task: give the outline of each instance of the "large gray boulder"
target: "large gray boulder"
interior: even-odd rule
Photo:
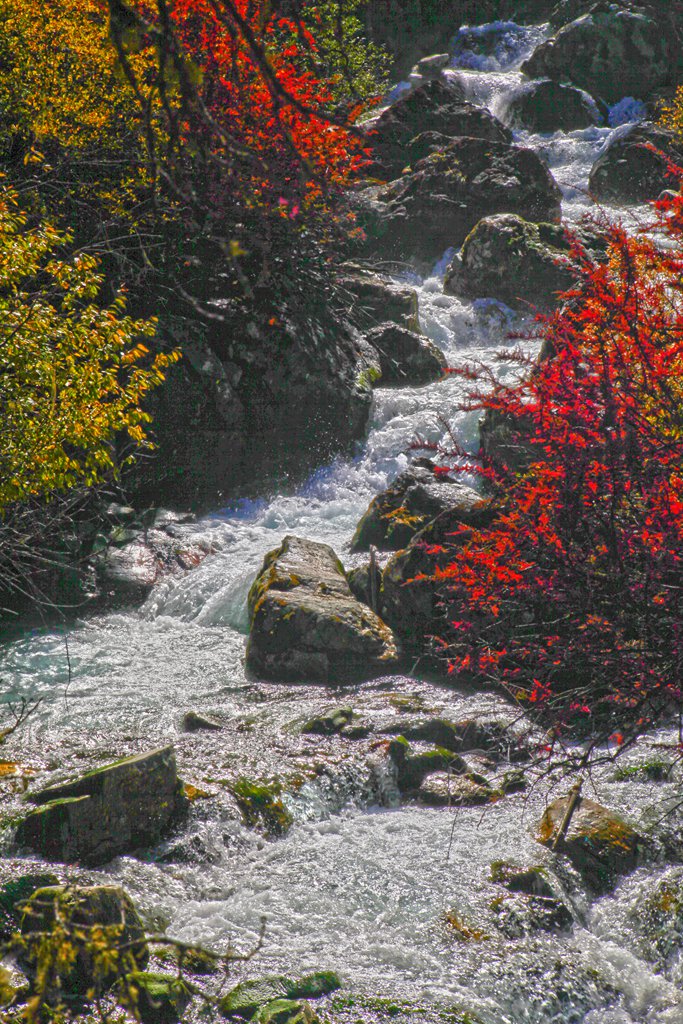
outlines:
[[[487,110],[466,101],[462,92],[455,82],[447,84],[437,79],[428,82],[404,96],[366,125],[367,141],[375,159],[368,172],[372,176],[388,180],[398,177],[406,167],[425,157],[435,149],[441,148],[455,137],[468,136],[500,142],[512,142],[511,132]]]
[[[401,550],[431,520],[447,509],[453,509],[462,521],[475,525],[482,525],[487,518],[490,502],[473,489],[458,481],[434,472],[435,464],[427,459],[419,459],[373,500],[357,525],[351,546],[352,551],[367,551],[371,545],[384,550]]]
[[[550,80],[534,81],[521,92],[513,95],[500,115],[506,124],[538,133],[551,133],[559,130],[572,131],[589,127],[600,123],[601,119],[596,103],[582,90]]]
[[[246,658],[249,671],[268,679],[344,683],[391,671],[398,659],[397,642],[390,628],[373,612],[353,596],[342,566],[333,550],[327,545],[287,535],[278,549],[269,553],[249,593],[250,633]]]
[[[169,746],[131,757],[85,774],[70,782],[49,787],[30,795],[29,799],[41,806],[23,819],[16,830],[16,843],[32,849],[51,859],[95,865],[103,863],[120,854],[157,843],[173,817],[185,805],[181,784],[178,780],[173,746]]]
[[[554,37],[539,45],[527,61],[522,64],[522,71],[531,78],[547,77],[560,82],[569,82],[612,105],[625,96],[643,97],[668,81],[670,63],[669,42],[660,20],[646,11],[604,1],[593,5],[590,11],[561,28]]]
[[[483,216],[510,211],[533,221],[558,222],[561,214],[561,193],[548,168],[534,151],[502,143],[466,137],[454,140],[445,148],[418,162],[413,171],[383,188],[367,190],[359,199],[369,247],[386,258],[411,259],[428,264],[440,256],[448,246],[460,246],[469,232]]]
[[[359,264],[349,263],[343,265],[338,281],[338,289],[348,300],[350,318],[358,329],[365,330],[390,322],[421,335],[417,291],[408,285],[400,284],[374,269]]]
[[[48,1001],[61,993],[83,995],[90,991],[100,994],[128,972],[144,968],[150,958],[143,924],[130,898],[119,886],[53,886],[39,889],[32,895],[25,908],[21,924],[21,933],[23,942],[22,957],[32,975],[47,970],[49,979],[51,965],[54,970],[55,991],[47,993]],[[49,940],[59,927],[66,932],[66,940],[71,948],[72,956],[53,960],[52,965]],[[97,956],[96,938],[106,940],[109,956]]]
[[[637,866],[639,837],[636,831],[616,813],[587,798],[579,797],[567,831],[558,846],[559,852],[565,853],[588,882],[598,891],[607,888],[618,875],[628,873]],[[544,846],[553,846],[566,814],[571,796],[555,799],[547,808],[540,823],[537,838]]]
[[[550,309],[558,303],[558,294],[572,286],[574,276],[567,260],[571,243],[562,225],[531,223],[513,214],[499,214],[481,220],[471,232],[447,269],[444,282],[444,292],[472,299],[490,297],[498,299],[513,308],[529,311],[533,308]],[[574,227],[572,231],[584,245],[596,253],[605,247],[604,240]]]
[[[641,123],[616,135],[592,167],[589,178],[589,192],[596,201],[620,205],[638,204],[654,200],[666,189],[678,188],[680,184],[668,171],[668,161],[678,164],[683,163],[683,147],[677,142],[673,133],[656,124]]]
[[[366,334],[366,340],[378,354],[382,385],[398,384],[403,385],[423,385],[439,379],[444,376],[447,366],[445,357],[440,349],[426,336],[390,323],[377,326]]]

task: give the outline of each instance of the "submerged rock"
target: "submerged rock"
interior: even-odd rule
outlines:
[[[62,957],[57,963],[55,980],[59,985],[59,990],[51,994],[59,996],[60,992],[83,995],[91,990],[97,993],[104,992],[121,977],[132,971],[144,969],[150,959],[142,922],[132,902],[124,890],[116,886],[55,886],[38,889],[27,903],[21,922],[21,932],[24,943],[22,957],[32,975],[45,967],[44,957],[50,954],[45,942],[57,927],[65,929],[66,939],[72,949],[72,957]],[[97,956],[97,948],[92,938],[103,933],[113,954],[104,960]]]
[[[561,193],[548,168],[535,152],[504,143],[472,138],[457,138],[444,148],[417,162],[413,170],[385,187],[360,194],[361,217],[365,222],[368,246],[385,258],[414,259],[423,264],[436,260],[448,246],[460,246],[469,232],[483,216],[510,211],[532,221],[559,222],[561,210]]]
[[[119,854],[157,843],[173,817],[184,805],[182,786],[177,777],[175,755],[172,745],[151,752],[130,757],[87,773],[70,782],[56,785],[31,794],[28,798],[41,806],[23,819],[16,831],[16,843],[29,847],[49,858],[70,862],[77,861],[94,865],[104,863]]]
[[[580,797],[578,801],[566,834],[558,846],[558,851],[567,855],[589,884],[597,891],[607,889],[616,876],[632,871],[637,866],[639,834],[616,813],[589,799]],[[537,838],[543,845],[552,846],[566,813],[570,796],[554,800],[547,808],[541,821]]]
[[[552,133],[558,131],[572,131],[586,128],[600,123],[601,119],[597,106],[590,96],[582,90],[550,80],[544,80],[533,83],[522,92],[515,95],[507,102],[502,113],[503,120],[511,126],[539,133]]]
[[[447,365],[445,357],[440,349],[426,336],[387,322],[366,333],[366,340],[378,354],[381,377],[380,384],[421,385],[443,378]]]
[[[679,184],[675,177],[669,176],[668,161],[675,163],[683,162],[683,147],[677,142],[673,133],[657,125],[648,123],[635,125],[626,131],[615,136],[593,165],[589,179],[589,192],[596,201],[621,205],[638,204],[657,199],[663,191]]]
[[[529,59],[522,64],[522,71],[531,78],[548,77],[556,81],[568,81],[612,105],[625,96],[643,97],[668,81],[670,66],[669,42],[660,21],[643,10],[630,9],[604,1],[593,5],[589,12],[561,28],[554,37],[538,46]]]
[[[295,979],[281,975],[271,976],[239,984],[221,1000],[220,1007],[221,1014],[225,1017],[249,1020],[262,1008],[282,1000],[315,999],[334,992],[341,987],[341,982],[335,972],[318,972],[311,975]]]
[[[311,719],[306,723],[301,730],[303,734],[333,735],[340,732],[351,723],[354,717],[354,713],[352,708],[348,706],[333,709],[323,715],[318,716]]]
[[[220,723],[210,718],[208,718],[194,711],[189,711],[183,717],[182,724],[184,732],[213,731],[221,731],[223,727]]]
[[[491,906],[497,917],[497,925],[503,934],[512,939],[519,938],[538,931],[549,932],[564,931],[572,927],[574,920],[571,912],[564,902],[556,897],[534,896],[524,896],[517,894],[510,894],[493,899]]]
[[[252,672],[273,680],[306,680],[323,683],[352,681],[389,671],[398,662],[398,646],[391,629],[373,612],[353,597],[342,566],[334,551],[327,545],[287,535],[280,547],[267,555],[262,569],[249,592],[250,634],[247,650],[247,666]]]
[[[493,789],[483,777],[470,772],[460,775],[449,772],[437,772],[424,779],[414,796],[419,803],[433,807],[466,807],[481,806],[499,798],[499,794]]]
[[[278,782],[270,782],[257,781],[241,778],[236,781],[232,787],[233,794],[243,814],[246,824],[251,827],[261,827],[269,837],[282,835],[292,826],[293,818],[282,802],[281,796],[282,788]]]
[[[442,474],[434,473],[435,464],[427,459],[418,459],[385,490],[373,499],[358,525],[351,543],[351,551],[368,551],[371,544],[382,550],[401,550],[431,519],[451,508],[461,521],[474,525],[482,525],[490,514],[490,502],[473,489]]]

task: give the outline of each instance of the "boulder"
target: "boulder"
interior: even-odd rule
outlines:
[[[351,723],[354,717],[354,713],[352,708],[348,706],[333,709],[322,715],[314,717],[304,724],[301,730],[303,734],[330,735],[341,733],[342,730]]]
[[[370,176],[388,180],[398,177],[404,168],[427,156],[432,150],[440,148],[456,137],[467,136],[506,143],[512,140],[511,132],[487,110],[466,101],[461,89],[452,81],[447,84],[437,78],[420,86],[401,98],[366,125],[367,140],[375,159],[367,171]]]
[[[402,736],[405,740],[431,743],[454,753],[478,752],[498,760],[516,761],[529,758],[529,752],[524,740],[505,725],[495,721],[481,721],[473,719],[454,722],[434,716],[418,717],[398,716],[377,730],[380,735]]]
[[[193,711],[188,711],[183,717],[182,723],[183,731],[190,733],[201,731],[221,731],[223,727],[219,722]]]
[[[522,65],[522,71],[531,78],[547,77],[555,81],[570,82],[611,105],[625,96],[641,98],[668,81],[670,64],[669,42],[660,20],[645,10],[629,9],[618,4],[604,0],[591,6],[590,11],[561,28],[554,37],[540,44],[529,58]]]
[[[579,797],[568,830],[558,846],[559,851],[566,854],[588,883],[597,891],[606,889],[616,876],[632,871],[637,865],[639,836],[633,828],[614,812],[589,799]],[[543,845],[552,846],[566,813],[570,797],[563,797],[552,802],[547,808],[541,821],[537,838]]]
[[[638,204],[657,199],[660,193],[679,184],[668,172],[668,160],[678,164],[683,163],[683,148],[676,140],[673,133],[655,124],[645,123],[627,127],[614,136],[605,150],[594,163],[589,176],[589,192],[596,201],[619,205]],[[654,152],[648,146],[653,146],[658,151]]]
[[[494,898],[491,904],[491,908],[497,916],[497,926],[506,937],[515,939],[537,932],[558,932],[570,929],[575,921],[570,910],[562,900],[555,897],[508,895]]]
[[[342,296],[346,296],[349,304],[349,316],[359,330],[364,330],[389,322],[405,328],[418,334],[422,334],[419,318],[417,291],[409,286],[397,283],[384,275],[358,264],[349,263],[344,265],[337,283]]]
[[[549,882],[545,871],[541,866],[523,867],[504,861],[496,861],[491,864],[490,877],[491,881],[503,886],[511,892],[532,896],[548,898],[554,898],[557,894]]]
[[[118,1001],[125,1007],[143,1024],[173,1024],[180,1020],[192,998],[192,992],[184,980],[177,976],[153,972],[135,971],[125,976],[118,985]]]
[[[366,246],[388,258],[404,260],[414,258],[417,263],[427,266],[450,246],[460,246],[469,232],[482,217],[496,213],[514,213],[533,221],[560,222],[561,193],[548,168],[535,152],[504,143],[464,137],[450,142],[446,147],[417,162],[411,172],[382,188],[366,190],[358,194],[359,214],[366,230]]]
[[[660,970],[670,964],[674,958],[678,957],[683,946],[683,868],[676,867],[668,870],[652,884],[645,896],[640,898],[630,915],[633,925],[639,934],[646,951],[647,959],[655,962]]]
[[[261,828],[268,837],[281,836],[289,830],[293,821],[292,815],[285,807],[281,799],[282,787],[278,781],[268,782],[239,778],[231,787],[233,795],[241,810],[247,826]]]
[[[507,102],[501,115],[506,124],[538,133],[552,133],[558,131],[571,131],[588,128],[601,122],[600,114],[595,103],[588,94],[577,88],[549,80],[534,81],[521,92],[515,95]]]
[[[404,385],[423,385],[439,379],[445,375],[447,363],[442,351],[425,335],[418,334],[406,328],[389,323],[385,323],[373,329],[366,334],[366,340],[378,354],[382,385],[395,384]]]
[[[499,794],[494,790],[483,777],[472,773],[456,775],[450,772],[437,772],[424,779],[414,796],[419,803],[432,807],[468,807],[481,806],[499,798]]]
[[[22,958],[31,974],[53,967],[61,992],[82,995],[92,990],[100,994],[129,972],[144,969],[149,959],[149,953],[141,920],[131,900],[119,886],[56,886],[38,889],[30,898],[22,915],[21,930],[23,942]],[[59,960],[51,964],[50,958],[55,952],[45,940],[58,928],[66,931],[65,940],[71,947],[71,958],[61,953]],[[102,958],[92,946],[95,935],[106,940],[108,955]]]
[[[265,977],[257,980],[241,982],[221,1000],[220,1007],[221,1014],[225,1017],[246,1020],[251,1020],[260,1008],[279,1000],[316,999],[329,994],[341,988],[341,983],[335,972],[318,972],[310,975],[294,979],[281,975]]]
[[[414,750],[404,737],[399,737],[389,742],[388,753],[396,767],[396,775],[398,787],[401,793],[413,793],[421,787],[425,779],[434,773],[457,774],[465,774],[468,770],[466,762],[456,753],[438,747]]]
[[[269,553],[249,593],[250,633],[246,657],[249,670],[267,679],[282,680],[308,680],[322,683],[351,681],[391,671],[398,661],[398,647],[392,631],[375,613],[354,598],[340,562],[332,549],[327,545],[287,535],[280,547]]]
[[[464,244],[447,269],[444,281],[444,293],[472,299],[493,297],[511,307],[531,312],[533,308],[548,309],[558,304],[558,294],[572,287],[573,275],[567,261],[570,243],[561,225],[531,223],[514,214],[499,214],[481,220],[466,238]]]
[[[16,842],[21,846],[29,847],[49,858],[68,862],[77,861],[93,865],[101,864],[120,854],[157,843],[173,817],[184,805],[181,784],[178,780],[173,746],[168,746],[150,752],[126,758],[83,775],[72,781],[50,787],[29,795],[29,799],[41,806],[23,819],[16,830]]]
[[[384,491],[374,498],[358,524],[351,543],[351,551],[367,551],[371,545],[383,550],[401,550],[430,520],[450,508],[460,521],[482,526],[490,515],[490,501],[468,486],[443,474],[434,473],[435,464],[427,459],[417,459],[410,468],[403,473]]]
[[[267,1004],[259,1010],[252,1020],[253,1024],[319,1024],[320,1019],[310,1005],[304,1001],[285,999],[278,999]]]

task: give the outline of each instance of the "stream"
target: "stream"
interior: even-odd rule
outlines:
[[[372,497],[410,464],[409,446],[414,439],[443,440],[447,421],[463,445],[476,445],[477,416],[456,411],[468,385],[454,376],[423,388],[376,389],[367,439],[353,458],[340,458],[316,471],[298,492],[231,505],[193,523],[177,523],[178,538],[209,542],[215,552],[191,573],[160,582],[140,609],[94,615],[68,628],[68,662],[63,630],[37,629],[5,645],[0,655],[4,700],[44,697],[39,710],[2,751],[36,771],[41,786],[124,755],[174,742],[181,777],[210,795],[193,803],[187,823],[144,860],[124,856],[87,876],[124,885],[150,926],[215,950],[253,945],[266,917],[265,947],[237,978],[272,972],[338,971],[348,992],[401,1000],[420,1006],[470,1011],[483,1024],[677,1024],[683,1023],[683,964],[677,943],[664,958],[643,931],[639,909],[649,892],[679,870],[664,858],[650,861],[599,900],[588,896],[578,875],[534,841],[534,831],[549,795],[543,784],[484,808],[432,809],[399,803],[395,784],[371,744],[302,735],[296,726],[331,706],[348,703],[365,719],[381,723],[399,714],[416,713],[510,721],[515,712],[494,694],[465,692],[416,675],[386,677],[340,691],[325,687],[256,683],[245,678],[246,594],[265,554],[290,533],[331,544],[348,568],[362,560],[349,554],[350,536]],[[428,277],[400,276],[419,290],[421,324],[453,366],[489,359],[524,322],[493,299],[467,303],[442,294],[446,254]],[[524,88],[519,65],[549,29],[497,23],[455,36],[449,72],[463,83],[470,98],[497,114],[509,93]],[[500,858],[524,865],[546,864],[572,905],[577,923],[570,932],[509,938],[496,931],[490,904],[500,890],[488,879],[489,865]],[[575,221],[592,207],[586,192],[589,169],[613,132],[645,111],[628,98],[610,110],[610,126],[544,136],[515,132],[515,141],[543,153],[563,193],[564,217]],[[675,773],[665,783],[618,779],[613,765],[604,765],[591,778],[589,794],[644,828],[676,803],[681,781]],[[283,780],[294,825],[284,837],[269,841],[244,825],[227,788],[236,777]],[[225,726],[221,733],[184,733],[181,722],[188,709],[215,717]],[[482,941],[460,942],[444,920],[450,910],[479,926]],[[645,736],[629,757],[636,764],[668,735]],[[20,787],[1,780],[4,811],[19,808]],[[0,830],[0,855],[16,858],[8,830]],[[681,812],[669,818],[669,830],[681,829]]]

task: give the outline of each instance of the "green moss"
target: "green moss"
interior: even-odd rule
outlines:
[[[290,828],[293,818],[284,806],[280,797],[282,789],[280,782],[267,783],[241,778],[231,785],[231,790],[242,811],[246,824],[252,827],[262,826],[268,835],[273,836],[282,835]]]
[[[621,765],[614,772],[614,781],[649,781],[660,782],[669,780],[672,770],[671,763],[663,759],[655,757],[633,765]]]

